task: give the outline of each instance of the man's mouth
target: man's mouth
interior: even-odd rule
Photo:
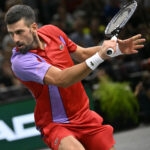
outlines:
[[[18,49],[19,48],[22,48],[23,46],[23,44],[19,43],[21,44],[17,44]]]

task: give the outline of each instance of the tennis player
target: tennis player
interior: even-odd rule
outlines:
[[[44,141],[52,150],[114,150],[115,141],[113,137],[113,127],[109,125],[103,125],[103,118],[89,109],[89,100],[82,84],[81,81],[83,79],[105,60],[111,58],[106,54],[107,48],[114,48],[117,57],[117,51],[122,54],[130,54],[137,53],[139,48],[143,48],[145,39],[139,34],[125,40],[118,40],[118,48],[116,41],[110,40],[104,41],[102,45],[88,48],[81,47],[70,40],[64,32],[55,26],[51,25],[45,25],[39,28],[37,25],[34,12],[28,5],[15,5],[10,8],[6,14],[5,17],[6,26],[9,33],[16,45],[12,51],[11,64],[12,62],[12,69],[17,78],[31,91],[36,101],[34,114],[35,116],[35,121],[37,128],[41,133]],[[75,65],[73,61],[74,59],[80,63]]]

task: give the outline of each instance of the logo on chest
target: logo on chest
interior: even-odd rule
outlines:
[[[63,50],[65,45],[66,45],[66,43],[63,37],[61,36],[59,36],[60,41],[63,42],[59,45],[59,49],[62,50]]]
[[[64,44],[62,44],[64,43],[60,44],[59,49],[62,50],[64,49]]]

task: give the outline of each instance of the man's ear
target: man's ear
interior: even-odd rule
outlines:
[[[36,24],[35,22],[31,24],[31,28],[34,33],[38,28],[37,22]]]

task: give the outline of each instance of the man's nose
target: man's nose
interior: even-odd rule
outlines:
[[[16,34],[14,34],[13,36],[13,40],[16,44],[19,40],[19,36]]]

